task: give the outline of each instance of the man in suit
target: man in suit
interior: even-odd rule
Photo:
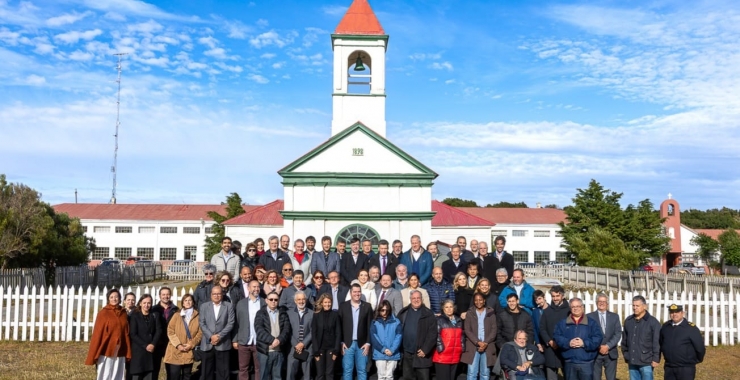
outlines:
[[[321,241],[322,247],[322,252],[317,252],[312,256],[310,273],[316,273],[316,271],[321,271],[326,276],[333,271],[340,272],[341,268],[340,256],[335,252],[331,251],[332,241],[330,236],[324,236]]]
[[[346,298],[348,292],[348,288],[340,284],[340,277],[339,272],[333,271],[329,273],[328,278],[330,286],[330,294],[333,301],[332,306],[332,310],[338,310],[340,305]]]
[[[199,311],[199,322],[202,332],[201,349],[203,352],[203,359],[201,365],[203,369],[201,373],[206,380],[229,380],[229,367],[230,363],[229,358],[232,345],[231,333],[235,322],[235,314],[231,303],[223,301],[224,294],[221,286],[214,286],[211,290],[211,301],[203,303]]]
[[[287,346],[291,332],[291,326],[288,316],[286,312],[278,308],[279,295],[273,291],[266,296],[267,306],[258,311],[255,318],[255,329],[257,336],[257,348],[261,379],[259,380],[269,380],[271,379],[282,380],[282,376],[281,371],[284,358],[283,349]]]
[[[450,256],[451,254],[451,259],[444,262],[443,261],[442,266],[443,276],[446,281],[450,283],[453,283],[455,275],[458,273],[465,273],[467,266],[466,262],[461,258],[461,247],[456,244],[451,246]]]
[[[618,353],[617,348],[622,332],[622,328],[619,316],[615,313],[609,311],[608,297],[603,293],[599,293],[596,298],[597,310],[591,313],[587,314],[587,316],[598,322],[602,330],[604,336],[597,356],[594,363],[593,380],[601,380],[603,372],[607,380],[616,380],[616,376]]]
[[[360,240],[357,238],[352,238],[350,245],[351,252],[342,256],[342,265],[341,274],[343,282],[348,285],[354,280],[356,279],[360,270],[368,268],[368,257],[360,251]]]
[[[416,273],[419,277],[421,287],[425,285],[430,281],[432,269],[434,265],[432,255],[421,246],[421,238],[417,235],[413,235],[411,238],[411,248],[402,255],[398,263],[406,266],[409,274]]]
[[[343,372],[343,380],[353,380],[353,371],[357,370],[357,380],[367,380],[367,365],[371,346],[370,339],[370,332],[373,315],[372,306],[368,303],[361,300],[362,294],[362,290],[360,284],[353,284],[350,291],[351,298],[340,305],[339,311],[339,317],[342,327],[342,333],[341,344],[343,356],[342,360]]]
[[[245,266],[240,269],[240,278],[234,284],[229,292],[229,297],[233,307],[234,305],[235,310],[238,303],[249,295],[249,284],[252,279],[252,271],[250,267]]]
[[[299,291],[294,294],[294,306],[287,311],[292,331],[290,339],[290,351],[288,355],[287,367],[287,378],[293,380],[298,380],[298,368],[301,368],[303,380],[310,380],[310,364],[312,357],[309,352],[312,339],[311,328],[314,311],[308,309],[307,304],[307,297],[304,292]],[[306,355],[305,360],[300,360],[295,358],[296,353]]]
[[[398,260],[391,254],[389,254],[389,244],[387,240],[381,240],[378,244],[378,254],[373,256],[369,261],[369,267],[377,266],[380,270],[380,276],[381,276],[387,273],[393,278],[395,275],[395,270]]]
[[[248,297],[237,304],[235,313],[236,321],[232,342],[234,349],[238,350],[239,372],[239,380],[250,380],[249,367],[254,366],[254,377],[256,380],[260,379],[260,367],[256,350],[257,337],[255,329],[255,320],[257,312],[266,305],[265,300],[259,297],[260,291],[260,284],[257,280],[253,280],[248,283]]]
[[[508,280],[511,280],[514,270],[514,261],[513,256],[504,250],[506,241],[505,236],[497,236],[494,241],[495,249],[491,254],[486,256],[483,263],[483,276],[488,279],[492,283],[496,281],[495,274],[496,270],[500,268],[506,268],[508,275]]]
[[[386,274],[381,277],[379,284],[381,286],[375,289],[377,302],[376,307],[384,300],[388,300],[391,305],[393,315],[396,316],[403,307],[403,302],[401,293],[397,289],[393,288],[393,281],[391,278],[390,274]]]

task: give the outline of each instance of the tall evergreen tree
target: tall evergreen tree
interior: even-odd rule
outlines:
[[[225,221],[245,213],[245,211],[242,205],[242,200],[238,193],[233,192],[228,196],[226,198],[226,215],[222,215],[215,211],[210,211],[206,214],[215,221],[212,227],[212,235],[206,237],[204,246],[205,260],[210,261],[211,257],[221,251],[221,241],[225,235],[225,228],[222,223]]]

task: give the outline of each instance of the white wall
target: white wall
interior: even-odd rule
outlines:
[[[415,234],[420,236],[423,242],[431,241],[432,237],[431,228],[431,221],[363,221],[359,220],[355,221],[342,221],[332,220],[328,221],[318,220],[296,220],[294,221],[286,221],[284,231],[294,239],[294,237],[304,238],[310,235],[316,237],[318,241],[322,236],[327,235],[334,241],[339,231],[352,224],[361,224],[369,226],[379,234],[381,239],[385,239],[391,242],[396,239],[404,240],[404,246],[408,245],[411,236]]]
[[[358,94],[342,95],[336,94],[332,96],[333,113],[332,128],[332,135],[335,135],[359,121],[380,135],[385,137],[386,131],[386,98],[382,96],[378,96]]]
[[[322,187],[304,186],[284,186],[285,201],[284,208],[287,211],[356,212],[431,212],[431,187],[368,187],[352,186],[344,187],[326,186]]]

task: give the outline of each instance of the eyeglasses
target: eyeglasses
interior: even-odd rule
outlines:
[[[220,282],[222,283],[226,282],[230,282],[230,280],[228,279],[221,279]]]
[[[212,272],[205,272],[204,275],[207,276],[212,276],[215,274]]]
[[[248,249],[247,252],[256,252],[256,249]]]
[[[284,271],[282,272],[291,272],[294,270],[290,268],[286,268],[282,270]]]
[[[312,278],[317,279],[322,279],[323,281],[324,277],[322,276],[315,276]]]
[[[267,301],[276,302],[279,300],[276,298],[268,298]]]
[[[571,307],[572,309],[579,308],[579,309],[584,307],[581,305],[571,305]]]

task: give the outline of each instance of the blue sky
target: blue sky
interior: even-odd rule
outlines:
[[[389,139],[440,174],[433,189],[434,198],[461,197],[484,203],[503,201],[565,205],[592,177],[613,190],[623,192],[626,204],[649,198],[658,205],[669,192],[686,208],[740,207],[740,149],[740,5],[732,1],[611,1],[565,2],[543,1],[426,1],[372,0],[371,5],[390,38],[387,54],[387,114]],[[219,203],[229,192],[238,192],[247,203],[261,204],[283,197],[278,170],[329,137],[331,120],[331,34],[351,1],[182,1],[86,0],[28,1],[0,0],[0,173],[38,189],[49,203],[74,202],[74,189],[79,189],[79,202],[107,202],[111,191],[115,104],[116,52],[124,52],[118,182],[118,203]]]

